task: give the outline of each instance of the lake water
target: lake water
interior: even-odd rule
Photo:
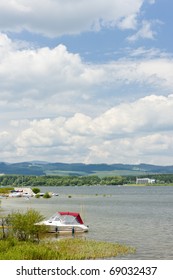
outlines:
[[[135,259],[144,260],[142,259],[164,260],[173,259],[173,187],[160,187],[150,186],[146,187],[110,186],[83,186],[81,187],[40,187],[42,192],[51,191],[56,192],[60,195],[50,199],[38,198],[40,199],[32,198],[29,200],[22,198],[15,198],[1,199],[1,209],[6,213],[15,210],[23,210],[31,207],[41,212],[44,216],[48,218],[57,211],[71,211],[80,212],[85,224],[89,226],[89,232],[84,234],[87,239],[104,240],[104,241],[115,242],[132,246],[136,248],[136,254],[118,258],[120,259]]]

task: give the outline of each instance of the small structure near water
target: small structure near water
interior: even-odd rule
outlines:
[[[157,181],[155,179],[145,178],[136,178],[136,184],[153,184]]]
[[[31,188],[21,188],[15,187],[14,190],[11,191],[9,195],[9,197],[30,197],[35,195]]]

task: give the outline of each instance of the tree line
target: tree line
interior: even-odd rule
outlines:
[[[2,175],[4,176],[0,176],[0,185],[3,186],[9,186],[13,187],[24,186],[29,186],[33,187],[38,186],[67,186],[100,185],[116,185],[131,184],[135,184],[136,182],[136,176],[112,176],[100,177],[96,175],[84,176],[51,176],[53,175],[45,176],[31,176],[27,175],[23,176],[19,175]],[[145,177],[152,178],[156,179],[156,183],[164,184],[168,184],[173,183],[173,174],[153,174],[155,175],[138,176],[138,178],[141,177]]]
[[[124,178],[120,176],[113,176],[105,177],[101,178],[95,175],[87,176],[35,176],[31,176],[11,175],[2,175],[4,176],[0,176],[0,185],[3,186],[11,186],[15,187],[20,186],[72,186],[93,185],[120,185],[124,183]]]

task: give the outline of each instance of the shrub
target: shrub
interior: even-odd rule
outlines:
[[[43,196],[43,198],[51,198],[51,196],[47,191]]]
[[[32,191],[36,194],[40,193],[40,189],[35,187],[36,188],[32,188]]]
[[[40,222],[45,218],[39,213],[36,210],[30,209],[26,211],[25,213],[15,212],[13,213],[8,215],[6,219],[6,223],[8,224],[9,228],[9,234],[16,237],[19,240],[33,240],[36,238],[38,238],[40,232],[45,232],[47,231],[47,227],[44,225],[35,225]]]
[[[11,187],[7,187],[5,188],[0,188],[0,194],[6,194],[10,193],[11,190],[13,190],[15,189]]]

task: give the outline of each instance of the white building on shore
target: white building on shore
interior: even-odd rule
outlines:
[[[145,178],[136,178],[136,184],[153,184],[157,181],[155,179]]]

